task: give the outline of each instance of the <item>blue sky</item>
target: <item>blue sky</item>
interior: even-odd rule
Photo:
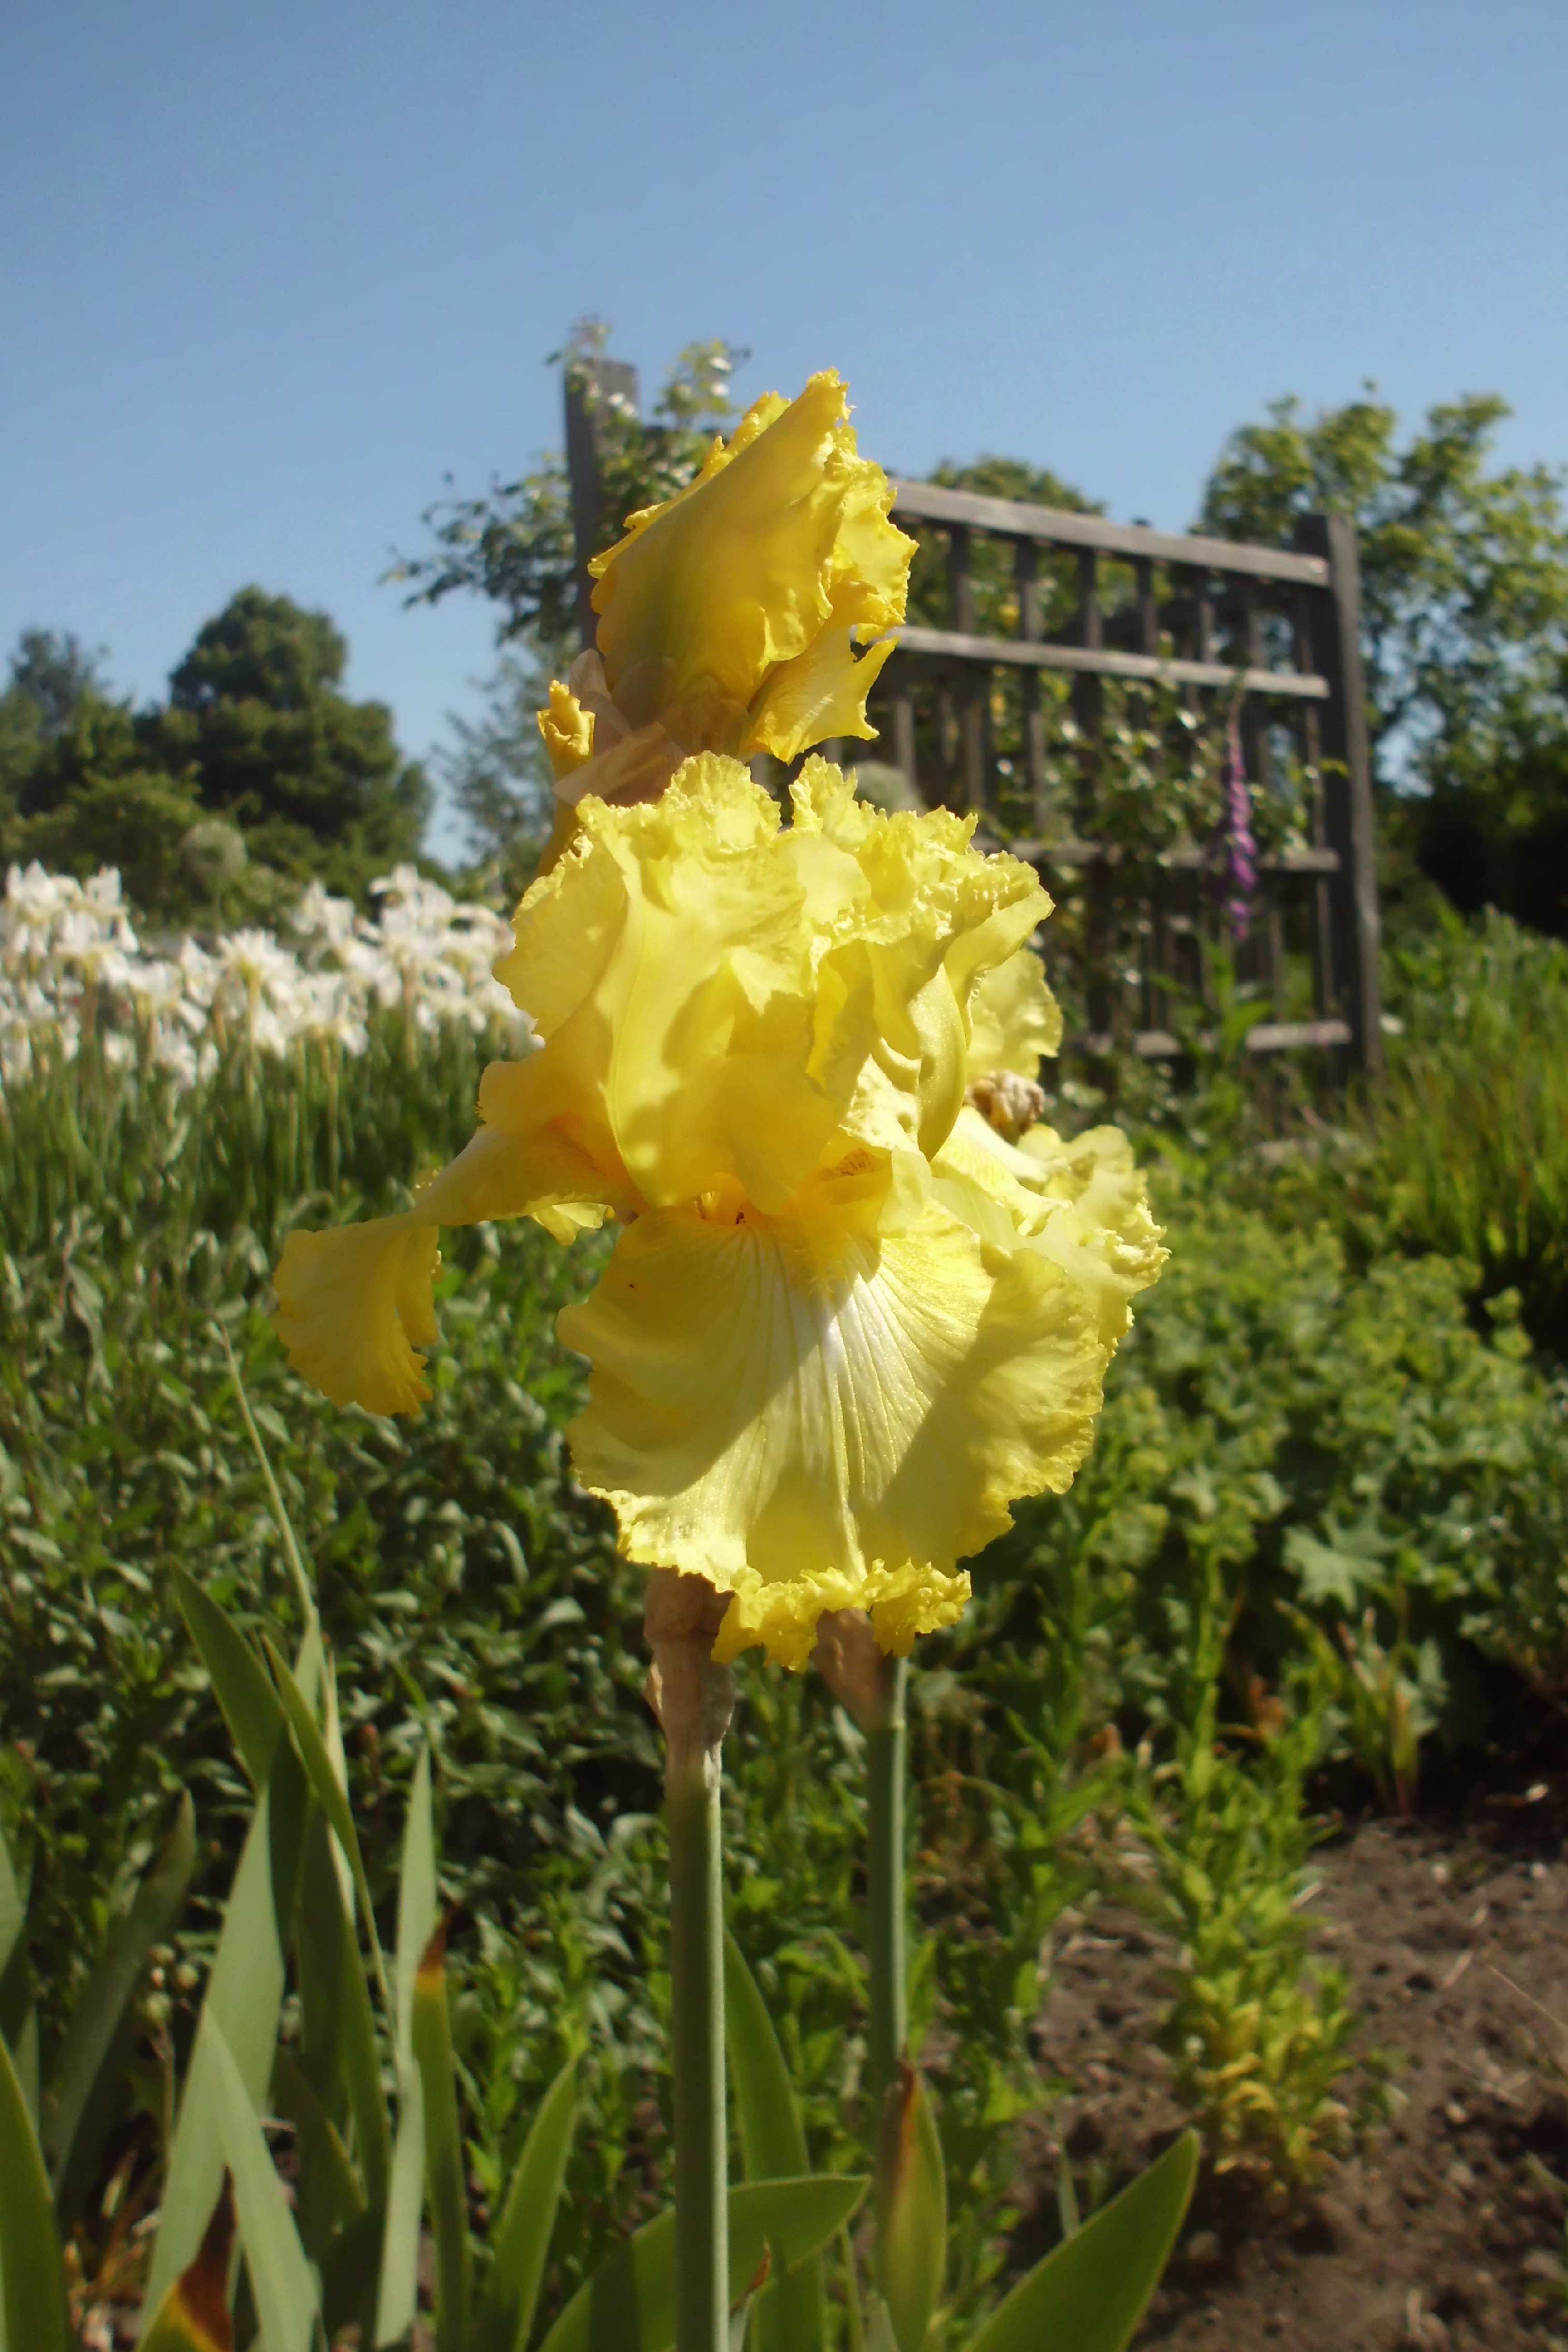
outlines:
[[[683,341],[719,333],[752,350],[741,391],[791,390],[824,363],[848,376],[863,446],[896,471],[994,449],[1047,463],[1123,516],[1183,527],[1226,430],[1287,389],[1318,404],[1351,398],[1368,376],[1406,414],[1462,390],[1500,389],[1517,410],[1501,446],[1510,459],[1568,462],[1568,24],[1559,0],[1321,0],[1310,9],[1121,0],[1087,11],[1033,0],[720,10],[687,0],[567,8],[353,1],[10,0],[0,36],[0,648],[33,622],[104,644],[122,689],[153,695],[203,620],[248,580],[328,609],[351,638],[353,689],[389,700],[408,749],[423,753],[490,660],[490,619],[477,603],[410,613],[378,578],[449,472],[468,488],[559,442],[558,386],[542,362],[579,315],[602,315],[650,391]]]

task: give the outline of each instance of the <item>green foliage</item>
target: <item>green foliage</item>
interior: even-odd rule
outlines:
[[[67,2345],[68,2336],[61,2252],[63,2237],[78,2221],[90,2187],[102,2181],[106,2146],[123,2116],[126,2073],[150,1964],[182,1907],[194,1863],[194,1816],[188,1797],[182,1794],[173,1828],[123,1915],[111,1923],[106,1946],[62,2032],[51,2033],[41,2067],[32,1961],[33,1921],[5,1838],[0,1833],[0,2352]]]
[[[1359,1150],[1303,1184],[1309,1200],[1338,1213],[1367,1251],[1390,1247],[1443,1252],[1476,1267],[1486,1297],[1518,1292],[1525,1324],[1539,1342],[1568,1354],[1568,1059],[1562,1047],[1568,1018],[1568,948],[1537,937],[1495,913],[1471,928],[1452,921],[1398,950],[1392,959],[1405,1034],[1391,1043],[1387,1084],[1365,1100],[1355,1131]]]
[[[1019,2284],[973,2338],[968,2352],[1053,2352],[1071,2346],[1073,2352],[1121,2352],[1132,2336],[1176,2241],[1196,2177],[1197,2146],[1192,2135],[1184,2135],[1146,2171],[1075,2231]]]
[[[105,865],[117,866],[138,908],[171,919],[270,918],[307,877],[355,896],[383,869],[416,854],[431,796],[421,771],[402,759],[385,705],[353,702],[342,690],[347,646],[328,618],[248,587],[204,626],[172,677],[169,703],[137,712],[104,689],[98,665],[71,637],[24,632],[0,705],[0,855],[86,876]],[[214,861],[210,850],[214,820],[235,828],[242,855]]]
[[[187,1562],[244,1629],[304,1624],[295,1579],[236,1397],[221,1329],[233,1341],[289,1516],[317,1569],[365,1877],[384,1916],[416,1755],[429,1744],[444,1855],[441,1901],[463,1904],[449,2014],[477,2195],[500,2210],[543,2090],[575,2041],[586,2125],[570,2154],[553,2275],[566,2293],[662,2200],[664,1965],[654,1735],[638,1691],[640,1573],[616,1561],[605,1518],[574,1487],[561,1436],[580,1378],[552,1343],[552,1315],[595,1271],[522,1225],[450,1238],[431,1407],[406,1427],[331,1411],[289,1375],[261,1312],[267,1271],[291,1221],[392,1206],[468,1132],[479,1051],[461,1032],[417,1042],[389,1023],[360,1061],[226,1067],[184,1099],[79,1061],[14,1090],[0,1139],[0,1500],[8,1570],[0,1596],[0,1806],[37,1859],[32,1944],[54,1960],[42,2022],[58,2024],[147,1862],[163,1803],[188,1784],[209,1843],[166,1999],[174,2048],[191,2043],[188,1966],[201,1967],[267,1759],[268,1716],[240,1668],[226,1675],[244,1776],[185,1640],[172,1570]],[[950,2225],[947,2307],[968,2326],[1007,2284],[1013,2122],[1046,2095],[1029,2058],[1041,1944],[1061,1907],[1107,1882],[1102,1819],[1126,1801],[1106,1727],[1170,1759],[1194,1717],[1194,1659],[1232,1715],[1263,1729],[1309,1660],[1320,1660],[1329,1738],[1360,1752],[1397,1798],[1412,1723],[1457,1738],[1477,1720],[1476,1645],[1551,1680],[1568,1658],[1568,1418],[1509,1316],[1471,1321],[1468,1269],[1442,1256],[1372,1258],[1301,1197],[1313,1171],[1264,1178],[1215,1151],[1155,1171],[1175,1255],[1114,1366],[1097,1448],[1068,1497],[1032,1509],[981,1563],[965,1625],[924,1646],[912,1696],[923,1950],[910,2006],[943,2140]],[[861,1737],[816,1680],[746,1668],[728,1780],[732,1922],[796,2090],[811,2162],[849,2170],[865,2145]],[[1159,1783],[1166,1835],[1207,1846],[1215,1885],[1284,1884],[1247,1792],[1282,1787],[1263,1741],[1236,1751],[1189,1830]],[[376,2097],[352,2044],[332,2062],[366,2150]],[[1321,2046],[1282,2032],[1255,2063],[1309,2083]]]
[[[1167,1193],[1173,1257],[1115,1366],[1095,1451],[1065,1499],[1020,1513],[1020,1527],[982,1562],[977,1600],[952,1645],[960,1672],[975,1672],[1026,1721],[1039,1718],[1036,1669],[1063,1623],[1081,1687],[1055,1674],[1065,1725],[1121,1722],[1173,1739],[1192,1711],[1185,1660],[1211,1623],[1211,1580],[1226,1591],[1224,1668],[1237,1710],[1249,1712],[1286,1682],[1303,1640],[1281,1601],[1335,1635],[1372,1610],[1383,1643],[1432,1643],[1426,1683],[1433,1712],[1455,1738],[1477,1728],[1470,1643],[1513,1660],[1521,1651],[1521,1591],[1531,1594],[1538,1656],[1565,1630],[1562,1491],[1568,1479],[1568,1427],[1562,1387],[1531,1363],[1506,1304],[1489,1332],[1477,1331],[1467,1311],[1468,1269],[1440,1257],[1378,1259],[1363,1270],[1321,1219],[1301,1231],[1212,1196],[1206,1203]]]
[[[1431,796],[1387,810],[1394,832],[1410,836],[1424,868],[1468,911],[1489,900],[1552,929],[1568,929],[1568,752],[1562,703],[1568,649],[1568,522],[1562,476],[1546,467],[1492,468],[1491,444],[1510,408],[1497,394],[1475,394],[1436,405],[1401,446],[1397,416],[1370,395],[1308,419],[1294,398],[1274,402],[1266,421],[1234,432],[1207,483],[1199,526],[1233,538],[1282,543],[1300,514],[1324,507],[1350,514],[1357,525],[1363,585],[1363,639],[1373,729],[1384,782],[1415,783]]]
[[[353,702],[342,691],[348,646],[325,614],[304,610],[289,599],[247,586],[202,630],[171,677],[169,703],[150,724],[150,736],[171,772],[193,773],[203,812],[226,817],[240,829],[251,857],[293,882],[317,877],[333,890],[358,896],[374,875],[416,853],[431,798],[421,770],[405,761],[394,737],[391,711],[380,702]]]

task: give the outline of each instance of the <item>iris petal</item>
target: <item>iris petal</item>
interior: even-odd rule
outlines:
[[[658,718],[689,748],[736,749],[745,715],[771,667],[795,660],[834,615],[839,625],[890,626],[901,618],[912,543],[889,521],[892,490],[880,468],[858,456],[842,380],[828,371],[814,376],[792,404],[770,394],[748,414],[728,446],[716,443],[697,479],[669,501],[629,518],[627,537],[593,562],[598,645],[611,694],[633,726]]]
[[[1043,1057],[1054,1057],[1060,1050],[1063,1028],[1061,1008],[1047,983],[1041,960],[1032,948],[1023,947],[981,977],[969,999],[970,1039],[968,1067],[972,1077],[1007,1070],[1033,1080]]]
[[[1089,1447],[1104,1357],[1079,1288],[1038,1252],[996,1248],[930,1198],[902,1192],[890,1162],[820,1181],[786,1216],[765,1220],[751,1211],[646,1214],[625,1232],[594,1296],[560,1317],[561,1339],[593,1363],[589,1406],[569,1433],[578,1477],[614,1505],[628,1557],[702,1574],[732,1597],[720,1653],[762,1643],[781,1664],[804,1665],[824,1609],[868,1607],[889,1647],[956,1618],[969,1589],[956,1564],[1009,1525],[1008,1503],[1023,1494],[1064,1488]]]
[[[416,1412],[428,1398],[422,1353],[437,1338],[432,1286],[440,1263],[437,1229],[528,1213],[562,1243],[598,1225],[615,1204],[615,1194],[584,1154],[562,1134],[547,1130],[522,1141],[487,1127],[420,1193],[411,1210],[398,1214],[320,1232],[289,1234],[274,1278],[278,1302],[274,1320],[294,1369],[336,1403],[386,1414]]]
[[[877,732],[867,718],[867,698],[897,641],[888,636],[858,658],[854,650],[854,630],[846,625],[825,628],[799,656],[773,668],[750,710],[742,752],[765,751],[783,761],[792,761],[805,748],[832,737],[874,738]]]

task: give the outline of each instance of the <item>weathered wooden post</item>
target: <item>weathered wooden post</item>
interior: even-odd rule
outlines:
[[[1382,1075],[1384,1058],[1379,965],[1380,930],[1376,885],[1372,776],[1360,638],[1359,560],[1354,525],[1346,515],[1319,513],[1300,519],[1293,543],[1301,551],[1327,559],[1328,587],[1308,597],[1314,667],[1330,687],[1321,717],[1326,845],[1338,853],[1339,869],[1331,881],[1335,967],[1351,1030],[1350,1056],[1352,1066],[1373,1078]]]
[[[637,371],[631,363],[592,355],[570,361],[563,370],[565,436],[576,568],[576,612],[581,643],[585,651],[595,644],[595,617],[590,602],[593,583],[587,569],[588,560],[601,546],[603,499],[597,413],[604,399],[614,397],[625,400],[636,412],[639,397]]]

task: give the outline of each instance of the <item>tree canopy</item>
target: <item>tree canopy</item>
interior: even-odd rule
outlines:
[[[1473,394],[1431,407],[1421,425],[1402,441],[1397,415],[1369,395],[1309,418],[1293,397],[1275,401],[1264,420],[1232,434],[1206,485],[1199,527],[1225,536],[1278,543],[1289,539],[1298,515],[1334,508],[1356,521],[1362,572],[1363,639],[1375,761],[1392,829],[1407,834],[1423,867],[1466,909],[1490,901],[1547,928],[1568,930],[1568,530],[1563,476],[1546,467],[1497,467],[1491,462],[1497,430],[1511,413],[1498,394]]]
[[[352,700],[342,690],[348,648],[327,616],[248,586],[202,628],[171,677],[169,699],[138,711],[104,685],[100,662],[67,634],[24,631],[0,702],[0,854],[83,873],[113,863],[142,910],[176,918],[209,908],[230,917],[270,913],[300,883],[316,875],[335,888],[357,895],[378,871],[417,852],[430,798],[423,771],[403,759],[385,705]],[[246,854],[223,885],[221,908],[215,907],[214,865],[192,833],[216,818],[235,828]]]

